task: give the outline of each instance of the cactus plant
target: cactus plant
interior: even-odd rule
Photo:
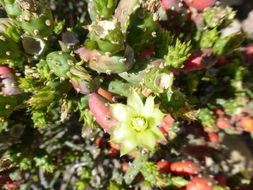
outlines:
[[[59,2],[55,0],[0,0],[0,174],[0,189],[106,189],[111,190],[146,189],[205,190],[252,189],[253,181],[251,167],[240,166],[251,162],[251,156],[247,155],[242,162],[233,160],[236,146],[243,144],[250,146],[252,134],[253,93],[252,84],[252,36],[240,21],[246,16],[239,2],[232,8],[227,5],[231,1],[200,0],[63,0]],[[229,147],[231,134],[234,141],[243,134],[243,143],[233,143],[233,152]],[[247,11],[252,8],[248,4]]]

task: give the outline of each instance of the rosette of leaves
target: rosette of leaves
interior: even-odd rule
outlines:
[[[158,127],[157,127],[161,122],[164,116],[164,114],[156,106],[154,102],[154,97],[150,96],[147,99],[144,105],[139,95],[133,89],[127,100],[127,105],[119,103],[115,104],[111,104],[111,110],[113,117],[117,119],[118,123],[112,127],[111,141],[115,142],[120,144],[120,151],[121,155],[126,154],[134,150],[137,146],[146,149],[150,151],[154,151],[157,140],[165,140],[164,136]]]

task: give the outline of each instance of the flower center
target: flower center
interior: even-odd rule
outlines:
[[[147,122],[144,118],[140,117],[136,117],[132,119],[132,123],[130,124],[132,124],[132,128],[139,132],[144,130],[148,127],[148,123]]]

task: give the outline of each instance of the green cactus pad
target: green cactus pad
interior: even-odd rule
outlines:
[[[15,0],[11,1],[7,1],[5,0],[4,3],[5,7],[4,5],[5,10],[10,18],[16,18],[16,17],[21,15],[22,13],[22,9],[17,5],[19,4],[15,3]]]
[[[80,53],[81,58],[85,61],[89,62],[89,67],[93,70],[97,71],[99,73],[105,73],[110,74],[115,73],[119,73],[127,71],[133,66],[134,62],[134,53],[132,48],[128,47],[127,47],[123,56],[121,55],[117,55],[111,56],[106,54],[102,54],[96,50],[89,50],[85,48],[82,48],[77,51],[77,53]]]
[[[10,38],[4,33],[0,33],[0,48],[1,46],[0,53],[0,59],[8,59],[12,60],[20,58],[22,55],[22,53],[19,47],[15,41]]]
[[[24,31],[28,32],[31,35],[37,37],[46,37],[50,35],[53,31],[54,27],[53,17],[50,9],[44,9],[41,14],[35,15],[31,14],[30,12],[24,11],[21,16],[16,19],[21,22],[21,27],[22,27]]]
[[[70,55],[70,54],[59,51],[55,51],[57,52],[53,52],[47,55],[46,61],[47,61],[49,67],[54,73],[56,75],[59,77],[64,78],[68,78],[67,73],[68,72],[69,72],[71,67],[76,61],[76,59]]]
[[[13,96],[4,96],[0,95],[0,117],[8,117],[14,110],[17,105],[17,99]]]
[[[153,20],[153,14],[152,14],[145,9],[141,8],[138,8],[130,17],[129,24],[127,32],[128,32],[127,38],[127,42],[130,46],[134,48],[137,55],[142,51],[149,47],[155,42],[156,36],[157,23]]]

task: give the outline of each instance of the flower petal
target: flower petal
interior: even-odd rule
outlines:
[[[157,140],[165,140],[165,138],[163,134],[159,128],[158,127],[154,127],[150,129],[154,135]]]
[[[131,139],[130,137],[130,139],[123,141],[120,145],[120,155],[122,156],[128,153],[133,151],[136,147],[137,145],[137,143],[135,139]]]
[[[160,111],[160,109],[156,108],[155,108],[152,113],[152,126],[156,126],[160,124],[161,123],[163,118],[164,118],[165,114]]]
[[[143,107],[143,103],[140,97],[137,93],[136,91],[132,90],[130,95],[129,96],[127,100],[127,105],[128,105],[135,109],[138,113],[142,113]]]
[[[110,105],[110,109],[114,118],[119,121],[122,122],[124,122],[128,120],[131,114],[130,108],[123,104],[119,104],[119,103],[117,104],[112,104]]]
[[[152,151],[154,150],[156,144],[156,140],[153,134],[150,130],[145,130],[147,131],[144,131],[140,133],[137,135],[138,145],[140,145],[140,146],[149,150]]]
[[[121,143],[122,141],[127,139],[131,137],[132,136],[134,136],[135,132],[130,128],[126,125],[124,124],[119,124],[115,126],[112,129],[111,141],[115,142],[116,143]]]
[[[154,105],[154,97],[150,96],[146,99],[146,100],[143,111],[143,115],[147,117],[151,116],[153,115]]]

